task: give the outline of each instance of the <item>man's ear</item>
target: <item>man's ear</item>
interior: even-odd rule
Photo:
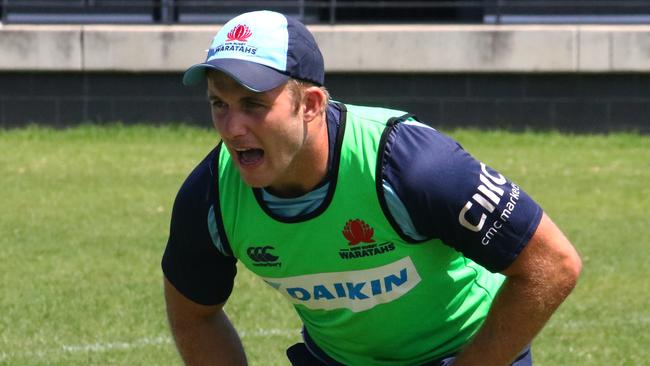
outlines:
[[[323,112],[325,108],[327,101],[327,97],[325,93],[319,87],[313,86],[305,89],[303,96],[302,104],[304,120],[307,122],[310,122],[320,116]]]

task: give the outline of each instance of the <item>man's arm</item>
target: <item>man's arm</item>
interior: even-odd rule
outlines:
[[[188,299],[175,289],[173,285],[165,278],[164,285],[168,317],[176,345],[186,365],[212,365],[223,366],[246,365],[247,363],[243,347],[236,331],[222,309],[223,304],[208,306],[198,304]]]
[[[534,337],[543,327],[553,313],[574,288],[581,269],[581,260],[571,244],[549,217],[544,214],[538,228],[528,244],[513,263],[502,272],[507,278],[495,299],[483,326],[465,349],[458,354],[453,366],[484,365],[509,365],[523,348],[532,341]]]

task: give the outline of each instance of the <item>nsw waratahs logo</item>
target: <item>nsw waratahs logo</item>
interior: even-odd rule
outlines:
[[[339,253],[342,259],[350,259],[377,255],[392,251],[396,248],[392,242],[385,242],[377,244],[373,238],[374,234],[374,229],[364,221],[357,218],[348,220],[345,225],[342,232],[343,235],[348,242],[348,248],[339,250]],[[367,244],[358,245],[361,243],[365,243]]]
[[[252,37],[252,32],[246,25],[238,24],[227,34],[227,42],[230,41],[235,41],[246,42],[251,35]]]
[[[257,51],[257,47],[247,44],[248,40],[253,34],[251,30],[246,25],[238,24],[227,33],[226,40],[222,43],[212,47],[208,51],[208,55],[206,61],[209,61],[216,58],[232,56],[232,52],[244,56],[255,55]]]
[[[350,245],[356,245],[361,242],[368,243],[373,243],[374,229],[367,224],[363,221],[359,219],[352,220],[348,220],[342,232],[344,236],[349,242]]]

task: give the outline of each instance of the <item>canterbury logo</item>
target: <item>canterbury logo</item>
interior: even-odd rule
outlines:
[[[269,252],[275,248],[271,246],[264,246],[262,247],[249,247],[247,250],[247,254],[252,261],[257,262],[268,263],[277,261],[280,258]]]
[[[227,40],[225,41],[237,41],[246,42],[247,40],[252,34],[251,30],[245,25],[238,24],[238,25],[233,28],[227,35]]]

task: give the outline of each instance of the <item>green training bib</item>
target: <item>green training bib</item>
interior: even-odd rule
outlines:
[[[408,243],[392,227],[382,209],[378,195],[376,175],[381,139],[390,118],[404,115],[399,111],[348,105],[342,116],[340,138],[337,144],[340,160],[334,163],[335,174],[330,183],[328,196],[317,211],[298,220],[274,217],[251,188],[244,184],[226,149],[220,149],[218,190],[224,229],[234,256],[271,286],[284,295],[294,306],[311,338],[331,357],[346,365],[416,365],[458,351],[480,327],[503,280],[503,276],[491,273],[437,239],[416,244]]]

